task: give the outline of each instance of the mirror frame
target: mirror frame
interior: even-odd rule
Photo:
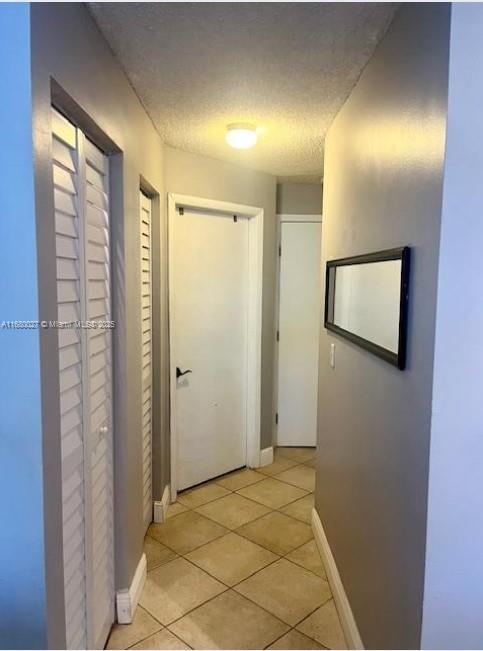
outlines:
[[[326,329],[340,336],[345,338],[397,367],[401,370],[405,369],[406,361],[409,288],[410,266],[410,248],[406,246],[367,254],[326,261],[325,306],[324,325]],[[335,282],[336,274],[330,274],[331,269],[343,266],[381,262],[401,259],[400,300],[399,325],[398,353],[396,353],[360,336],[338,326],[333,321],[335,294]]]

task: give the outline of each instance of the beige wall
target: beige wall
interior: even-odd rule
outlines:
[[[331,127],[326,143],[324,189],[323,266],[327,260],[407,245],[413,248],[410,286],[407,370],[402,371],[360,348],[321,329],[319,391],[319,423],[316,504],[366,648],[419,648],[422,616],[429,445],[430,437],[433,357],[447,95],[450,4],[403,4],[384,38]],[[329,368],[329,344],[336,343],[336,369]]]
[[[262,330],[262,402],[261,425],[261,448],[272,446],[272,431],[274,415],[273,400],[273,375],[275,283],[276,255],[276,180],[274,176],[200,155],[193,154],[166,146],[164,151],[165,167],[165,186],[167,192],[185,194],[260,207],[264,209],[264,238]]]
[[[277,214],[305,214],[309,215],[322,213],[322,183],[295,183],[283,182],[277,184]]]

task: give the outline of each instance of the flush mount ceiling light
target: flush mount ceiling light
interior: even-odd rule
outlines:
[[[227,131],[225,137],[226,142],[232,147],[238,149],[248,149],[254,146],[257,141],[257,130],[254,125],[242,123],[234,123],[227,126]]]

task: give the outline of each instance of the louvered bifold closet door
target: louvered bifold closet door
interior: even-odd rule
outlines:
[[[52,113],[53,139],[52,143],[56,241],[58,321],[65,323],[79,322],[73,327],[63,327],[58,330],[60,407],[59,411],[62,453],[63,547],[66,630],[66,648],[71,649],[103,648],[114,614],[112,491],[112,384],[111,329],[79,327],[91,320],[108,322],[111,318],[110,302],[107,157],[88,141],[79,130],[53,108]]]
[[[87,644],[86,609],[85,515],[84,474],[84,451],[82,421],[82,356],[79,330],[72,328],[58,329],[60,397],[60,419],[62,462],[63,546],[67,649],[85,649]],[[53,110],[53,168],[56,244],[58,320],[67,322],[81,320],[80,291],[79,201],[78,146],[76,128],[58,113]]]
[[[152,238],[151,234],[152,212],[152,201],[141,192],[140,197],[141,251],[141,292],[142,330],[141,334],[142,356],[142,426],[143,466],[143,508],[144,520],[146,527],[151,523],[153,507],[152,496]]]

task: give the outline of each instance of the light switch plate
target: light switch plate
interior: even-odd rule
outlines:
[[[334,370],[335,366],[335,343],[331,343],[330,346],[330,365]]]

